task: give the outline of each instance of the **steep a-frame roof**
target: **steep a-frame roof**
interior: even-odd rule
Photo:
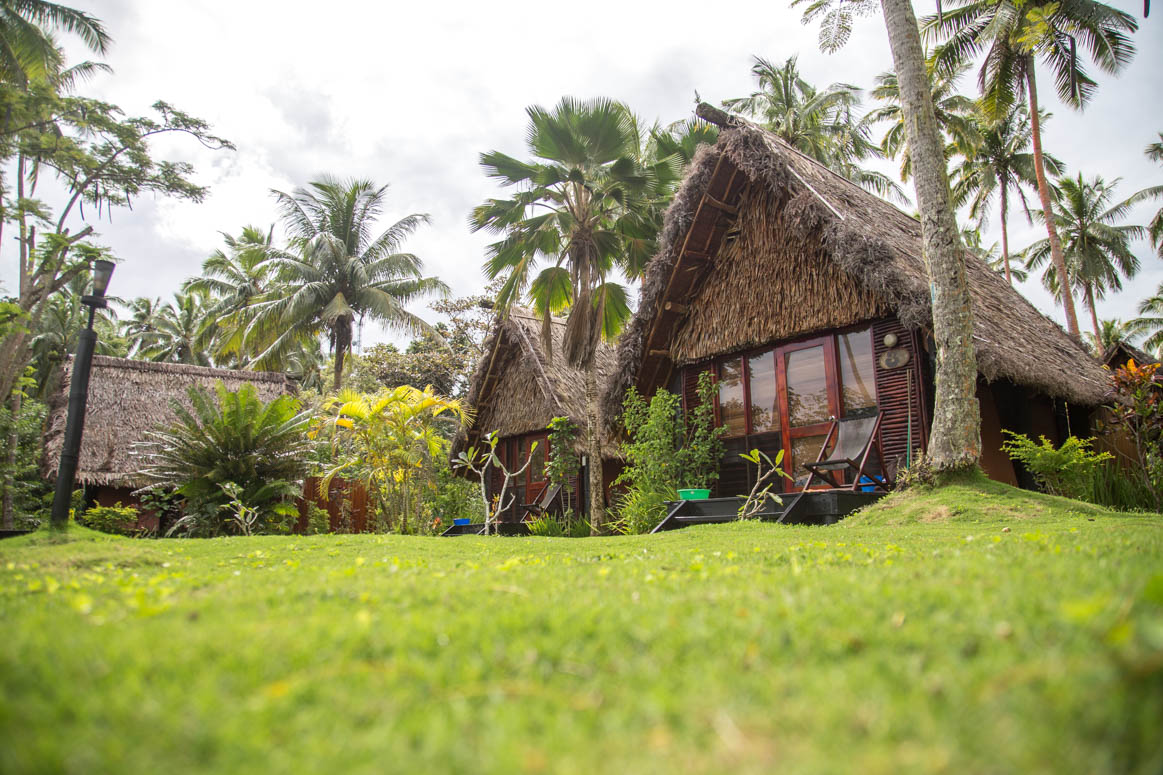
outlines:
[[[703,357],[772,341],[772,325],[813,300],[791,292],[774,296],[761,279],[734,293],[699,298],[704,285],[726,261],[749,262],[758,257],[729,249],[742,210],[761,202],[778,218],[787,258],[808,269],[824,264],[848,298],[833,304],[838,310],[849,305],[895,314],[907,327],[931,328],[930,286],[923,256],[919,221],[800,153],[772,133],[704,104],[697,113],[722,127],[717,142],[698,151],[666,215],[658,253],[649,264],[636,313],[619,339],[615,366],[604,395],[606,418],[616,417],[625,389],[634,384],[646,394],[667,383],[674,368]],[[1007,379],[1046,395],[1085,405],[1101,404],[1108,391],[1108,379],[1096,359],[975,255],[966,258],[974,315],[974,336],[979,370],[988,380]],[[729,311],[707,324],[705,309],[691,309],[693,300]],[[704,317],[702,330],[693,335],[690,328],[696,312]],[[821,288],[821,294],[832,292],[831,285]]]

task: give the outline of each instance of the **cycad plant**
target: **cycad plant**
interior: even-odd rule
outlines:
[[[171,402],[178,422],[171,426],[152,431],[140,451],[147,463],[142,473],[153,482],[147,489],[174,489],[185,498],[184,515],[171,531],[191,536],[212,536],[236,532],[241,516],[232,510],[240,502],[255,519],[245,532],[285,532],[296,513],[292,500],[299,495],[312,444],[307,435],[311,412],[301,411],[298,400],[286,394],[264,403],[254,386],[248,383],[231,392],[219,381],[212,392],[194,385],[188,391],[188,404],[178,401]]]

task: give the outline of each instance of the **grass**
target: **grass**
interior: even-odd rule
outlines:
[[[0,542],[0,768],[1,772],[772,772],[1157,772],[1163,761],[1163,518],[1123,515],[979,481],[930,493],[904,493],[830,528],[747,523],[691,528],[664,535],[594,539],[337,536],[134,542],[74,529],[66,542],[41,534]]]

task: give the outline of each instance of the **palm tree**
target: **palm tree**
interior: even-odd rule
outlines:
[[[341,389],[344,358],[351,352],[355,321],[366,317],[412,335],[431,332],[431,326],[406,309],[406,304],[434,293],[447,294],[447,287],[440,279],[422,277],[422,260],[413,254],[398,252],[405,238],[430,219],[425,213],[405,216],[377,236],[372,236],[376,219],[382,212],[387,186],[377,187],[368,180],[340,180],[326,176],[290,194],[274,191],[291,242],[289,250],[272,250],[262,265],[274,279],[272,288],[252,305],[246,336],[260,345],[251,365],[277,364],[282,357],[306,341],[326,333],[335,356],[333,390]]]
[[[938,354],[933,426],[930,434],[929,459],[938,474],[952,473],[974,469],[980,456],[980,410],[976,397],[977,370],[973,339],[973,317],[967,278],[965,253],[951,199],[944,143],[930,92],[928,70],[916,18],[910,0],[880,0],[899,90],[921,223],[922,247],[927,260],[932,302],[933,334]],[[876,0],[792,0],[792,5],[805,5],[804,22],[822,17],[820,40],[823,49],[836,51],[848,40],[855,15],[874,12]]]
[[[1128,342],[1134,334],[1132,326],[1118,319],[1102,319],[1100,323],[1100,329],[1097,335],[1093,334],[1087,334],[1089,347],[1095,356],[1100,358],[1113,347],[1120,343]]]
[[[148,345],[149,337],[156,332],[156,319],[160,312],[162,305],[160,298],[137,297],[130,303],[128,313],[129,317],[121,322],[121,334],[129,341],[129,353],[131,357],[137,357],[143,348]]]
[[[265,262],[272,248],[273,226],[265,230],[249,225],[244,227],[238,238],[221,231],[227,250],[217,249],[203,262],[201,275],[187,280],[183,285],[183,291],[204,293],[210,300],[202,339],[204,346],[212,348],[216,360],[232,359],[242,361],[248,360],[244,351],[246,326],[245,313],[250,304],[266,292],[271,268]]]
[[[650,180],[634,159],[638,140],[628,109],[606,98],[583,102],[565,97],[551,112],[539,106],[529,106],[528,150],[533,158],[525,162],[494,150],[480,156],[486,175],[515,190],[511,199],[490,199],[472,211],[470,227],[502,235],[502,239],[489,247],[485,273],[491,278],[505,278],[497,297],[497,308],[507,309],[528,291],[543,322],[542,335],[552,357],[551,315],[568,309],[563,353],[570,364],[584,371],[589,418],[585,435],[590,459],[590,523],[595,533],[605,525],[601,463],[603,459],[600,432],[604,426],[598,392],[595,354],[600,338],[614,338],[629,315],[625,289],[610,278],[619,267],[633,266],[642,209],[649,207]],[[539,261],[545,265],[534,275]]]
[[[1147,228],[1152,244],[1156,249],[1160,258],[1163,258],[1163,207],[1155,213]],[[1163,161],[1163,132],[1158,132],[1159,140],[1148,145],[1145,152],[1149,159],[1156,161]],[[1144,197],[1158,198],[1163,196],[1163,186],[1157,186],[1146,189],[1142,193]]]
[[[1141,193],[1112,205],[1111,201],[1119,179],[1108,183],[1100,176],[1086,182],[1080,172],[1077,178],[1061,178],[1057,184],[1057,201],[1053,216],[1059,233],[1064,237],[1063,247],[1068,269],[1067,282],[1081,291],[1091,315],[1095,336],[1101,338],[1101,329],[1095,306],[1096,299],[1102,299],[1108,290],[1121,290],[1123,278],[1132,278],[1139,270],[1139,260],[1130,249],[1130,240],[1144,234],[1144,227],[1137,225],[1114,225],[1126,217],[1130,209],[1141,197]],[[1047,263],[1050,253],[1050,241],[1044,238],[1025,250],[1027,268],[1036,269]],[[1051,292],[1058,293],[1063,284],[1057,266],[1049,262],[1043,275],[1043,283]]]
[[[751,70],[758,81],[759,89],[746,97],[725,100],[722,104],[726,109],[752,118],[796,149],[845,177],[874,192],[903,200],[903,193],[888,177],[876,171],[864,169],[858,162],[882,156],[881,148],[872,141],[869,118],[859,119],[854,115],[861,105],[861,90],[853,85],[838,83],[819,91],[803,78],[798,69],[797,57],[791,56],[780,67],[758,56]]]
[[[1134,335],[1145,336],[1143,347],[1150,352],[1157,354],[1163,352],[1163,283],[1161,283],[1154,294],[1140,302],[1138,309],[1139,317],[1128,321],[1127,326]]]
[[[1052,212],[1052,199],[1043,156],[1035,65],[1038,58],[1053,71],[1058,95],[1066,103],[1082,109],[1096,88],[1096,83],[1088,76],[1077,55],[1078,44],[1089,51],[1094,62],[1105,72],[1116,73],[1129,62],[1135,52],[1128,35],[1138,29],[1132,16],[1095,0],[1073,0],[1062,5],[1055,0],[953,0],[955,8],[922,20],[927,36],[946,40],[933,54],[939,71],[951,72],[985,54],[978,78],[984,112],[995,120],[1007,115],[1012,103],[1028,96],[1035,175],[1046,227],[1051,259],[1059,274],[1067,274],[1066,262]],[[1069,283],[1060,288],[1069,333],[1078,338],[1080,333]]]
[[[956,151],[968,155],[978,142],[978,130],[973,118],[976,109],[973,100],[958,93],[957,82],[967,67],[950,74],[940,74],[931,65],[927,71],[936,119],[942,133],[950,142],[946,147],[946,159],[951,158]],[[895,73],[885,72],[876,77],[876,85],[871,92],[872,97],[885,104],[869,112],[867,118],[870,123],[891,122],[881,142],[881,149],[885,156],[891,158],[901,157],[900,177],[903,182],[911,176],[911,159],[905,138],[905,121],[901,107],[899,82]]]
[[[202,345],[201,336],[206,317],[207,300],[204,294],[197,292],[179,292],[174,294],[173,301],[159,308],[153,320],[153,330],[143,337],[138,352],[139,357],[153,361],[208,366],[212,365],[209,353]]]
[[[60,291],[50,297],[30,341],[31,363],[34,369],[37,397],[42,398],[55,392],[60,374],[60,368],[68,355],[75,353],[80,332],[87,326],[88,309],[81,301],[82,295],[88,292],[92,276],[87,272],[82,272]],[[98,333],[95,353],[103,355],[122,355],[125,341],[116,335],[116,316],[111,308],[96,310],[94,325]]]
[[[982,228],[988,223],[989,211],[997,194],[1002,242],[1001,260],[1007,282],[1013,283],[1014,271],[1011,267],[1008,234],[1009,199],[1011,191],[1018,195],[1027,219],[1031,219],[1029,206],[1023,188],[1037,189],[1033,154],[1027,151],[1032,140],[1028,110],[1019,102],[1001,119],[995,122],[982,115],[977,118],[980,127],[979,140],[975,150],[966,149],[964,161],[952,172],[953,195],[956,206],[970,204],[969,215]],[[1057,175],[1064,171],[1061,162],[1047,154],[1044,159],[1046,166]]]
[[[1028,277],[1028,273],[1024,270],[1017,266],[1010,266],[996,242],[985,247],[984,238],[979,229],[962,228],[961,234],[964,245],[968,251],[982,260],[991,270],[1006,277],[1008,282],[1024,282]]]
[[[50,81],[62,70],[62,54],[48,30],[58,29],[77,36],[88,49],[99,54],[104,54],[111,40],[99,20],[85,12],[44,0],[0,0],[0,83],[11,83],[24,88],[31,80]]]

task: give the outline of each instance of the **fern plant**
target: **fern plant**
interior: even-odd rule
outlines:
[[[232,392],[219,382],[212,393],[196,385],[189,389],[190,408],[173,401],[177,421],[173,426],[153,431],[143,451],[149,466],[142,472],[153,481],[149,489],[172,487],[185,499],[185,514],[172,531],[193,536],[211,536],[240,532],[239,522],[232,517],[239,503],[254,514],[245,532],[285,532],[296,513],[292,500],[299,493],[312,443],[306,435],[311,413],[301,412],[298,400],[285,395],[265,403],[249,383]]]

